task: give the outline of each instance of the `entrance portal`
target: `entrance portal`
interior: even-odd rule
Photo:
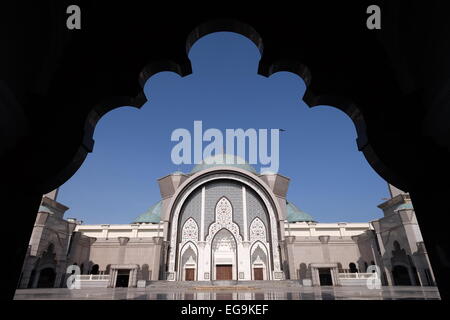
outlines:
[[[38,281],[37,287],[40,288],[50,288],[54,287],[55,280],[56,276],[54,269],[50,268],[46,268],[41,270]]]
[[[186,268],[185,271],[185,281],[194,281],[195,279],[195,269],[193,268]]]
[[[393,271],[394,285],[399,286],[408,286],[412,285],[408,270],[407,268],[403,266],[398,265],[393,268]]]
[[[234,237],[230,231],[226,229],[221,229],[215,236],[212,243],[212,266],[215,273],[212,278],[214,280],[237,280],[236,274],[237,274],[236,267],[237,269],[236,245],[236,241]]]
[[[216,280],[232,280],[232,265],[216,265]]]
[[[129,282],[130,270],[118,270],[118,272],[116,282],[116,287],[128,287]]]
[[[263,275],[263,268],[253,268],[254,272],[254,280],[264,280]]]
[[[323,286],[332,286],[333,284],[330,268],[319,268],[319,273],[320,285]]]

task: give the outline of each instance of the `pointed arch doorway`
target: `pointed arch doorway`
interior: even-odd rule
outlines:
[[[212,262],[211,260],[213,280],[237,280],[237,248],[236,241],[232,233],[228,230],[224,228],[219,231],[215,236],[212,242]]]

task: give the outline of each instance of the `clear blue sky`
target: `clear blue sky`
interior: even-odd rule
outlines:
[[[193,165],[174,165],[171,160],[171,150],[176,143],[170,140],[171,132],[177,128],[185,128],[193,132],[193,120],[203,120],[203,129],[216,128],[222,130],[240,128],[283,128],[280,139],[280,173],[291,178],[288,199],[320,222],[365,222],[381,217],[381,210],[375,207],[389,195],[386,182],[374,172],[356,146],[356,132],[352,121],[342,112],[326,105],[309,109],[302,100],[305,89],[304,81],[293,73],[281,72],[267,78],[257,75],[257,68],[260,55],[253,43],[245,37],[231,33],[214,33],[197,41],[189,53],[194,73],[184,78],[169,72],[160,73],[150,78],[145,87],[148,102],[140,109],[125,107],[114,110],[103,117],[96,126],[94,151],[90,154],[76,174],[60,188],[58,201],[70,207],[65,216],[77,218],[88,224],[111,223],[129,223],[161,198],[156,179],[178,170],[189,172]]]

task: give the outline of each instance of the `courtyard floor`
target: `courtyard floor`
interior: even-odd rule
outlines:
[[[383,287],[379,289],[369,289],[365,287],[301,287],[297,288],[289,287],[266,287],[250,286],[198,287],[185,288],[149,286],[145,288],[95,288],[75,289],[71,290],[64,288],[20,289],[16,290],[15,300],[142,300],[440,300],[439,293],[437,287],[402,286],[392,287]]]

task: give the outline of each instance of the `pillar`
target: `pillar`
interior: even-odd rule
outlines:
[[[242,194],[243,212],[243,233],[244,237],[243,241],[247,241],[249,240],[248,235],[248,230],[247,223],[248,225],[247,216],[247,209],[246,192],[246,188],[243,184],[242,189]]]
[[[198,252],[197,257],[197,280],[200,281],[208,280],[210,279],[205,279],[205,274],[207,266],[205,262],[205,250],[206,242],[204,241],[199,241],[197,244],[197,248]]]
[[[450,215],[450,208],[445,200],[447,199],[450,192],[449,184],[446,182],[438,186],[436,182],[431,181],[429,185],[422,185],[414,189],[410,190],[410,194],[418,222],[427,251],[437,286],[442,300],[450,300],[450,288],[448,284],[450,283],[450,243],[448,240],[448,224],[439,221],[440,217],[446,217]]]
[[[151,280],[159,280],[159,276],[160,270],[163,245],[163,237],[152,237],[152,238],[154,245],[154,253],[151,276]]]
[[[24,266],[22,271],[22,275],[18,288],[27,288],[30,280],[32,271],[33,271],[35,262],[36,262],[36,258],[28,256],[24,263]]]
[[[250,241],[243,241],[242,244],[242,248],[241,252],[237,251],[239,255],[237,263],[238,267],[238,280],[252,280],[252,277],[251,252]],[[241,279],[239,278],[239,274],[240,272],[244,272],[244,277]]]
[[[330,262],[330,256],[328,243],[330,238],[330,236],[318,236],[319,240],[321,243],[322,252],[324,260],[324,262]]]
[[[386,275],[387,286],[393,286],[394,284],[394,283],[391,271],[392,270],[392,266],[389,259],[383,259],[383,265],[382,269],[380,266],[381,271]],[[383,282],[383,279],[382,280]]]
[[[42,195],[35,191],[28,190],[29,184],[22,180],[12,172],[9,172],[15,179],[9,180],[8,174],[3,175],[3,171],[1,171],[2,183],[6,188],[1,188],[0,198],[3,208],[3,212],[16,213],[20,213],[20,227],[14,229],[14,236],[8,237],[8,242],[3,248],[3,255],[8,258],[8,263],[4,264],[3,273],[9,275],[4,277],[2,286],[1,295],[2,299],[13,299],[20,277],[28,246],[41,200]],[[7,226],[13,226],[17,225],[17,214],[4,214],[2,217],[2,225]],[[3,167],[8,170],[5,162]]]
[[[55,268],[55,273],[56,273],[54,285],[55,288],[64,287],[61,282],[64,277],[65,277],[66,271],[66,262],[64,261],[58,261],[58,262]]]
[[[130,239],[131,238],[125,237],[118,237],[118,239],[120,246],[119,245],[118,259],[117,264],[124,264],[125,262],[126,245]]]
[[[286,236],[284,241],[287,255],[286,255],[288,271],[289,279],[298,279],[298,277],[295,266],[295,260],[293,247],[296,237],[294,236]]]

